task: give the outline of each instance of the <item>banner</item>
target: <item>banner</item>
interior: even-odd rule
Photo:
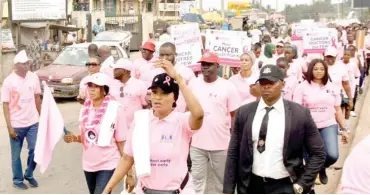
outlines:
[[[177,52],[176,60],[177,64],[181,64],[187,66],[189,66],[196,65],[199,60],[200,60],[202,55],[201,51],[202,45],[202,41],[200,32],[199,25],[198,23],[189,23],[191,24],[172,25],[171,28],[171,40],[176,46],[176,54]]]
[[[296,23],[292,25],[292,35],[291,40],[294,41],[299,40],[303,40],[303,35],[307,32],[315,28],[315,25],[312,23],[306,22],[302,22],[304,23]]]
[[[206,51],[209,51],[218,55],[221,61],[221,65],[227,65],[236,67],[240,66],[240,56],[244,53],[251,50],[252,40],[247,36],[247,32],[241,31],[232,31],[216,30],[212,30],[208,29],[206,32]]]
[[[308,32],[306,32],[303,38],[303,43],[304,53],[324,53],[326,49],[327,48],[331,46],[336,47],[337,39],[337,33],[336,29],[326,28],[319,28],[321,29],[316,29],[312,31]]]

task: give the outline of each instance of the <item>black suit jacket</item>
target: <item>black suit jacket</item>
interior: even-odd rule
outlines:
[[[285,112],[285,129],[283,155],[284,164],[290,175],[291,181],[302,186],[305,190],[309,190],[313,184],[319,171],[324,165],[326,155],[322,138],[314,122],[308,109],[291,101],[283,100]],[[237,185],[237,193],[246,194],[249,183],[250,176],[252,172],[253,156],[252,125],[259,101],[256,101],[238,108],[236,117],[234,127],[229,146],[225,171],[223,193],[234,193]],[[303,163],[303,148],[309,154],[310,158],[304,167]]]

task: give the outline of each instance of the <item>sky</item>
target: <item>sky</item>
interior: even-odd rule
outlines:
[[[265,6],[269,5],[274,9],[276,6],[277,1],[278,3],[278,9],[279,11],[283,10],[286,4],[294,5],[297,4],[311,4],[312,2],[312,0],[262,0],[262,4]],[[212,8],[219,9],[221,8],[221,0],[202,0],[203,2],[203,9],[207,10]],[[248,2],[250,0],[224,0],[225,4],[225,10],[227,7],[228,2],[243,2],[247,1]],[[201,1],[199,0],[195,0],[199,3]]]

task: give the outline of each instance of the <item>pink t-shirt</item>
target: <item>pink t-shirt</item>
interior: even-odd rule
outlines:
[[[10,120],[12,128],[17,128],[28,127],[38,122],[39,118],[39,114],[36,107],[35,98],[35,94],[41,94],[41,90],[40,83],[38,76],[34,73],[30,72],[27,73],[25,78],[20,77],[15,73],[13,72],[4,80],[1,92],[1,102],[9,102],[10,116]]]
[[[301,58],[297,58],[299,59],[294,59],[292,63],[290,63],[290,66],[287,72],[287,76],[290,77],[294,77],[298,80],[296,81],[303,81],[303,72],[308,70],[307,69],[307,68],[305,60]]]
[[[299,83],[297,79],[297,77],[293,76],[289,76],[291,77],[288,77],[284,79],[285,83],[285,86],[283,90],[282,89],[283,94],[283,98],[287,100],[292,101],[293,99],[293,94],[295,89]]]
[[[193,136],[192,143],[194,147],[206,150],[226,150],[228,147],[230,138],[231,118],[230,113],[238,109],[242,102],[241,101],[238,93],[234,85],[229,81],[219,77],[214,83],[207,83],[201,78],[194,79],[190,82],[189,87],[200,102],[204,111],[204,115],[203,124],[198,133]]]
[[[147,83],[151,83],[151,78],[152,80],[151,74],[151,70],[154,69],[153,63],[151,62],[154,62],[155,58],[151,59],[153,60],[148,61],[142,58],[141,58],[139,59],[138,59],[133,62],[135,66],[135,70],[131,71],[131,76],[133,76],[138,79],[139,79]]]
[[[147,89],[144,82],[135,78],[132,77],[124,84],[117,80],[115,80],[115,87],[110,87],[112,88],[111,92],[110,92],[112,96],[114,96],[119,103],[123,106],[123,110],[126,116],[126,120],[128,125],[132,125],[131,124],[134,118],[134,113],[139,110],[143,109],[143,107],[147,105],[146,99]],[[122,88],[122,93],[121,91]],[[122,95],[123,97],[120,96]]]
[[[126,140],[128,129],[124,112],[123,107],[120,107],[117,112],[117,118],[115,127],[115,131],[110,146],[103,147],[96,145],[97,139],[99,139],[100,126],[91,127],[87,126],[85,127],[86,129],[84,135],[80,135],[87,141],[83,150],[83,170],[89,172],[94,172],[104,170],[112,170],[116,168],[121,157],[116,142],[121,142]],[[90,105],[88,124],[94,119],[95,113],[95,109]]]
[[[142,187],[144,186],[148,188],[159,190],[175,190],[179,188],[188,171],[187,163],[187,159],[189,152],[189,145],[193,132],[189,125],[189,121],[190,113],[184,113],[173,111],[165,118],[161,120],[153,115],[153,112],[150,112],[149,120],[150,120],[149,128],[150,150],[151,172],[149,176],[138,178],[138,185],[136,188],[138,194],[142,194]],[[132,124],[124,150],[126,154],[133,157],[134,155],[132,147],[132,132],[135,128],[135,124]],[[195,193],[194,188],[185,188],[181,193]],[[188,185],[192,184],[192,180],[188,180]]]
[[[341,97],[339,92],[335,86],[329,81],[325,86],[321,86],[315,83],[311,82],[311,84],[306,81],[298,85],[294,93],[293,101],[306,107],[310,110],[313,118],[318,128],[323,128],[328,127],[332,125],[337,124],[335,115],[336,109],[335,111],[335,106],[340,106],[341,102]]]
[[[187,85],[192,79],[196,78],[196,77],[193,71],[189,68],[183,65],[175,65],[175,70],[186,82]],[[179,97],[176,103],[177,105],[175,109],[175,111],[181,112],[185,112],[186,110],[186,103],[184,98],[181,92],[180,91]],[[161,74],[165,72],[162,68],[153,68],[151,72],[151,77],[150,82],[148,88],[151,84],[153,79],[156,75]]]
[[[259,77],[259,72],[255,71],[257,72],[253,72],[251,76],[247,78],[241,78],[243,77],[239,74],[241,73],[232,76],[229,80],[234,85],[238,92],[239,96],[244,103],[244,101],[251,102],[252,102],[256,100],[256,97],[251,94],[250,93],[250,85],[255,84]]]
[[[88,80],[90,76],[89,74],[88,76],[84,77],[80,82],[79,90],[79,94],[85,96],[83,97],[88,98],[88,94],[87,85],[86,85]]]
[[[356,96],[355,95],[356,89],[356,85],[360,84],[357,82],[359,77],[361,76],[361,75],[360,71],[356,63],[358,61],[355,59],[346,64],[342,62],[348,73],[349,85],[350,83],[352,97]],[[347,94],[345,93],[344,92],[344,97],[347,98]]]
[[[343,87],[342,82],[344,81],[348,81],[349,79],[348,72],[346,68],[343,63],[337,61],[334,65],[328,66],[328,70],[331,81],[337,89],[338,90],[340,90],[341,95],[343,92]]]
[[[347,157],[344,163],[342,176],[341,181],[341,193],[346,194],[370,194],[370,184],[369,186],[370,176],[370,135],[369,135],[355,146],[351,152]]]

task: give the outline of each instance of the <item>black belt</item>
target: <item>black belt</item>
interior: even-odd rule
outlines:
[[[252,177],[256,177],[254,178],[261,180],[265,183],[274,183],[282,181],[288,181],[292,182],[291,178],[289,177],[287,177],[279,179],[275,179],[266,177],[262,177],[254,174],[252,172]]]
[[[147,189],[144,185],[142,188],[142,192],[143,190],[144,194],[180,194],[180,192],[184,189],[187,184],[189,180],[189,173],[188,171],[184,179],[181,184],[179,189],[175,190],[156,190],[148,188]]]

